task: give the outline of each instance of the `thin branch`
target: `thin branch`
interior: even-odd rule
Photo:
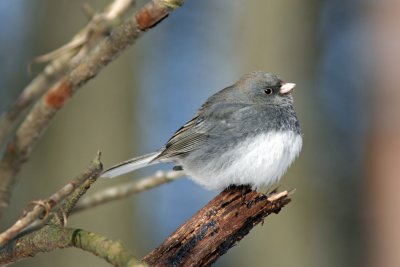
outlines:
[[[71,247],[75,247],[94,254],[105,260],[115,266],[122,266],[143,267],[147,265],[138,261],[132,253],[120,242],[110,240],[100,235],[80,229],[66,228],[53,225],[46,225],[46,226],[37,231],[22,237],[9,244],[4,248],[0,250],[0,264],[1,266],[19,261],[26,258],[33,257],[37,254],[43,252],[50,252],[59,249]]]
[[[217,196],[172,234],[157,248],[144,257],[143,261],[152,266],[209,266],[213,263],[246,235],[248,234],[253,227],[263,221],[265,217],[272,213],[278,213],[282,208],[292,200],[289,197],[290,193],[285,191],[267,196],[251,190],[247,187],[243,187],[228,188]]]
[[[176,8],[182,5],[185,0],[153,0],[140,9],[128,20],[111,32],[110,36],[103,41],[92,51],[75,67],[66,75],[63,77],[35,104],[30,113],[18,129],[16,135],[10,142],[7,148],[4,156],[0,163],[0,218],[3,214],[4,209],[8,206],[12,190],[16,181],[15,178],[19,171],[23,163],[27,161],[32,151],[34,146],[44,133],[52,119],[74,93],[92,78],[98,74],[106,65],[116,58],[128,47],[132,44],[146,31],[154,26],[163,19]]]
[[[52,251],[56,249],[60,249],[68,247],[71,245],[71,240],[73,240],[73,236],[74,232],[67,228],[63,228],[58,226],[48,225],[39,230],[12,241],[4,247],[0,249],[0,266],[3,266],[7,264],[14,263],[24,258],[33,257],[37,254],[41,252],[48,252]]]
[[[100,161],[100,153],[98,153],[97,157],[94,159],[88,169],[77,177],[72,180],[66,185],[58,191],[45,200],[33,202],[37,204],[30,210],[32,211],[27,212],[16,222],[7,230],[0,234],[0,248],[4,246],[8,242],[14,238],[29,227],[34,226],[35,230],[41,227],[48,221],[49,217],[49,213],[55,209],[58,205],[60,203],[69,196],[79,187],[85,182],[90,179],[96,179],[101,173],[102,169],[102,165]],[[69,212],[64,207],[63,212]],[[68,203],[72,201],[68,201]]]
[[[135,0],[114,0],[109,6],[105,8],[104,12],[99,13],[95,13],[89,18],[91,19],[85,28],[80,31],[70,42],[57,49],[46,54],[35,58],[32,63],[42,63],[58,59],[64,55],[68,55],[67,61],[66,63],[72,66],[86,56],[95,43],[106,36],[113,28],[121,23],[123,17],[130,9],[134,4]],[[89,8],[87,3],[85,11]]]
[[[80,200],[80,201],[75,207],[72,212],[78,212],[106,203],[128,197],[134,194],[148,190],[160,185],[173,181],[185,175],[183,171],[170,171],[168,172],[160,171],[151,176],[143,178],[138,181],[130,182],[113,187],[107,188],[102,191],[95,193]]]
[[[25,231],[14,238],[6,244],[0,250],[0,265],[2,266],[6,264],[13,263],[28,257],[34,257],[37,253],[44,252],[48,252],[69,247],[75,247],[94,254],[115,266],[134,266],[141,267],[147,265],[138,261],[130,251],[120,242],[110,240],[100,235],[80,229],[65,228],[65,219],[79,199],[89,188],[96,180],[102,170],[102,165],[99,160],[99,153],[98,156],[84,173],[73,180],[47,200],[42,202],[51,207],[58,207],[58,210],[54,209],[55,213],[53,216],[49,216],[39,221],[41,228],[37,225],[33,228],[25,228]],[[25,215],[17,224],[24,224],[24,220],[35,215],[33,211]],[[38,216],[43,216],[43,212],[35,214]],[[63,217],[64,221],[60,221],[59,217]],[[32,223],[38,222],[31,219]]]
[[[106,238],[100,235],[90,232],[79,229],[80,230],[76,230],[74,238],[73,246],[92,253],[104,259],[115,266],[128,266],[143,267],[148,265],[141,262],[125,247],[121,241],[113,241]]]
[[[36,78],[28,85],[23,89],[21,94],[12,107],[0,117],[0,148],[3,147],[8,137],[14,130],[22,118],[26,110],[44,93],[48,90],[51,85],[69,69],[83,58],[87,53],[88,49],[81,49],[85,46],[94,43],[94,39],[103,33],[109,31],[109,25],[116,24],[117,21],[122,21],[122,17],[127,13],[134,4],[134,0],[114,0],[104,11],[94,16],[90,22],[80,31],[75,35],[69,43],[58,49],[33,61],[38,63],[52,60]]]

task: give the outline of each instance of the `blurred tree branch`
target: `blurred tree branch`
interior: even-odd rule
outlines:
[[[67,71],[65,75],[61,75],[50,89],[39,99],[17,130],[15,135],[9,143],[0,163],[0,217],[3,215],[4,209],[8,206],[13,188],[16,181],[15,177],[18,173],[23,163],[27,161],[35,145],[44,133],[58,110],[60,110],[73,94],[87,82],[95,76],[109,63],[115,59],[128,47],[132,44],[147,30],[154,26],[163,19],[176,8],[183,4],[184,0],[152,0],[141,8],[121,25],[117,27],[101,42],[96,47],[90,51],[74,66]],[[8,124],[3,126],[10,127]]]
[[[7,230],[0,234],[0,248],[23,231],[30,227],[37,229],[45,225],[51,217],[49,213],[58,208],[62,215],[68,215],[80,197],[102,172],[102,165],[100,161],[100,151],[97,156],[93,161],[88,170],[72,180],[66,185],[47,199],[34,202],[36,205],[29,212],[25,212],[17,222]],[[78,191],[80,194],[76,197],[73,193],[83,184],[89,180],[88,184]],[[65,203],[60,206],[58,205],[61,203]],[[25,209],[28,210],[29,206]]]
[[[122,199],[137,193],[149,190],[160,185],[171,182],[185,175],[183,171],[170,171],[168,172],[160,171],[151,176],[140,179],[137,181],[130,182],[107,188],[90,196],[88,196],[80,200],[80,201],[72,211],[74,213],[83,211],[90,208],[116,200]]]
[[[58,49],[45,55],[35,58],[32,63],[40,63],[50,61],[43,71],[24,88],[21,94],[12,107],[0,117],[0,148],[3,147],[8,137],[14,130],[23,117],[24,113],[30,106],[34,102],[44,93],[45,93],[54,82],[85,57],[90,49],[100,37],[105,37],[108,32],[121,21],[123,16],[127,13],[134,4],[134,0],[114,0],[104,11],[93,15],[87,25],[73,37],[70,42]]]
[[[32,257],[41,252],[49,252],[57,249],[61,249],[71,247],[75,247],[94,254],[105,260],[115,266],[147,266],[141,263],[131,254],[121,242],[112,241],[100,235],[80,229],[68,228],[52,225],[46,225],[46,226],[35,232],[18,239],[0,251],[0,264],[2,265],[16,262],[25,258]]]
[[[28,257],[34,257],[37,253],[46,252],[69,247],[75,247],[94,254],[107,261],[115,266],[147,266],[138,261],[126,248],[121,242],[115,242],[97,234],[80,229],[68,228],[64,227],[66,223],[66,219],[70,214],[77,202],[97,179],[102,171],[102,165],[100,161],[100,152],[93,161],[87,170],[50,197],[49,199],[35,205],[30,212],[25,213],[16,223],[5,232],[1,234],[0,265],[12,263]]]
[[[2,234],[2,246],[0,252],[0,264],[2,265],[18,261],[27,257],[32,257],[41,252],[47,252],[62,248],[71,247],[76,247],[92,253],[106,260],[116,266],[144,266],[137,261],[133,256],[120,242],[116,242],[109,240],[102,236],[79,229],[65,228],[66,218],[74,207],[80,198],[90,187],[95,182],[102,171],[102,165],[100,161],[100,152],[86,171],[71,181],[47,200],[33,207],[32,211],[28,212],[9,229]],[[50,211],[56,207],[59,209],[50,214]]]

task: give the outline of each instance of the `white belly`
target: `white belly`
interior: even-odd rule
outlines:
[[[210,190],[217,189],[223,189],[231,185],[241,185],[248,184],[254,187],[267,186],[271,185],[277,182],[298,155],[302,146],[302,136],[291,131],[284,132],[274,132],[263,134],[246,140],[242,143],[237,145],[230,151],[228,151],[215,160],[203,166],[197,166],[194,168],[187,166],[184,167],[185,171],[192,179]]]

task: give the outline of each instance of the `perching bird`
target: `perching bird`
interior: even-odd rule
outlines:
[[[302,143],[299,122],[293,107],[293,98],[291,92],[295,85],[294,83],[285,83],[272,73],[257,71],[246,74],[235,84],[224,89],[211,96],[200,108],[194,118],[181,127],[169,140],[165,146],[155,152],[131,159],[116,165],[105,171],[101,176],[112,178],[154,164],[169,162],[176,164],[175,169],[183,169],[188,176],[196,182],[208,189],[223,189],[231,185],[249,185],[253,187],[270,186],[278,181],[301,151]]]

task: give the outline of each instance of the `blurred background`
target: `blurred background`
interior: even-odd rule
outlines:
[[[400,214],[398,189],[400,184],[400,74],[400,1],[322,0],[265,1],[261,0],[242,1],[238,0],[200,1],[187,0],[186,4],[146,34],[132,47],[85,86],[59,113],[23,169],[9,209],[0,227],[4,229],[16,220],[28,201],[47,197],[86,167],[98,149],[102,150],[105,166],[157,149],[184,123],[188,121],[209,95],[235,82],[243,74],[256,69],[277,72],[285,81],[296,82],[295,103],[304,136],[303,152],[281,182],[281,189],[297,189],[292,202],[277,215],[272,215],[218,261],[215,266],[385,266],[400,266]],[[32,77],[26,73],[27,63],[34,57],[53,50],[67,42],[87,21],[80,9],[82,1],[74,0],[0,1],[0,111],[5,111]],[[96,232],[115,240],[121,240],[140,258],[158,245],[176,228],[219,192],[207,192],[186,178],[133,197],[105,205],[71,217],[68,225]],[[19,262],[15,266],[107,266],[101,259],[76,249],[64,249]],[[92,192],[154,172],[154,168],[127,175],[115,180],[100,180],[95,185]],[[109,1],[84,0],[96,9],[101,10]],[[40,66],[35,66],[34,73],[40,71]],[[138,1],[138,7],[146,1]]]

